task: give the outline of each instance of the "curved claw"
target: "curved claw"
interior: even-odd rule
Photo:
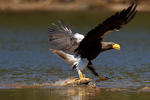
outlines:
[[[98,78],[99,79],[95,81],[98,81],[96,82],[103,81],[110,79],[111,78],[106,77],[103,77],[99,76]]]

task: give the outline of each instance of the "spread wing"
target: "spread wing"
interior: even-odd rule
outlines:
[[[108,18],[104,21],[102,22],[104,23],[100,24],[96,27],[87,33],[87,37],[85,38],[87,38],[92,35],[93,37],[93,35],[98,36],[103,39],[106,34],[110,32],[115,30],[119,30],[122,26],[123,25],[127,24],[129,21],[133,19],[136,13],[136,10],[137,4],[134,4],[133,2],[133,4],[126,9],[125,9],[120,12],[115,13],[115,14]]]
[[[76,48],[78,47],[79,43],[77,42],[77,38],[74,37],[74,35],[69,27],[66,26],[63,21],[58,21],[58,24],[54,24],[54,22],[48,29],[48,34],[50,35],[48,35],[50,43],[57,49],[60,50],[65,51],[63,52],[73,53]]]
[[[79,47],[75,50],[79,55],[80,53],[82,50],[82,49],[87,48],[91,48],[89,47],[84,47],[87,46],[89,44],[93,45],[91,44],[95,43],[91,41],[97,40],[102,41],[105,35],[111,32],[111,31],[118,30],[124,25],[128,23],[129,22],[133,19],[136,13],[136,9],[137,5],[138,4],[134,3],[131,5],[126,9],[125,9],[120,12],[115,13],[115,14],[108,18],[102,23],[100,24],[96,27],[87,33],[87,34],[80,44]],[[83,52],[85,52],[84,50]]]

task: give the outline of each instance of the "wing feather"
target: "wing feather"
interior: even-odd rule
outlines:
[[[79,43],[78,45],[76,38],[74,38],[74,35],[69,27],[66,26],[63,21],[58,21],[58,24],[52,23],[50,27],[48,29],[48,34],[50,35],[48,35],[50,43],[51,43],[56,49],[61,50],[65,52],[72,53],[74,53],[74,50],[78,47]]]
[[[103,39],[105,35],[111,32],[111,31],[118,30],[123,26],[121,25],[124,25],[131,21],[134,17],[136,13],[136,9],[137,5],[138,4],[134,3],[133,4],[126,9],[125,9],[120,12],[118,12],[105,20],[102,24],[100,24],[96,27],[87,33],[87,35],[85,39],[88,38],[92,37],[91,36],[94,38],[98,37],[99,39],[99,36],[102,40]],[[95,37],[93,37],[94,35]]]

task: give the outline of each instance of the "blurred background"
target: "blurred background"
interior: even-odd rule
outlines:
[[[65,10],[70,10],[68,11],[77,10],[89,10],[98,9],[96,10],[103,9],[112,11],[116,10],[119,10],[123,8],[128,4],[133,1],[136,1],[134,0],[93,0],[95,1],[91,0],[0,0],[0,10],[5,12],[6,11],[32,11],[36,10],[37,11],[44,11]],[[140,2],[140,6],[137,8],[141,11],[145,11],[144,12],[150,11],[150,5],[149,7],[150,1],[148,0],[137,0]]]
[[[117,100],[119,99],[124,100],[130,99],[143,100],[148,100],[150,97],[149,93],[150,89],[150,25],[149,21],[150,15],[149,10],[150,12],[150,0],[139,0],[139,3],[137,9],[138,10],[137,14],[133,20],[122,28],[119,32],[114,32],[106,36],[105,41],[112,41],[121,45],[121,50],[117,51],[113,50],[107,51],[99,55],[93,62],[98,73],[104,76],[110,77],[109,81],[97,82],[96,84],[100,89],[90,89],[78,87],[79,88],[67,88],[69,87],[59,88],[49,87],[45,89],[33,89],[29,87],[35,84],[52,84],[59,80],[63,80],[68,78],[77,77],[77,72],[72,70],[70,66],[66,64],[58,57],[47,50],[52,47],[48,40],[48,25],[52,23],[56,23],[60,19],[64,20],[65,23],[70,26],[74,33],[79,32],[77,33],[86,34],[90,30],[110,16],[116,12],[128,7],[133,0],[0,0],[0,100],[54,100],[58,99],[71,100],[108,100],[106,99]],[[92,78],[94,82],[97,79],[88,71],[84,71],[86,77]],[[23,85],[24,85],[29,89],[16,89]]]

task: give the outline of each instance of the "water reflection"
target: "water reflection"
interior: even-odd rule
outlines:
[[[0,98],[4,100],[14,100],[13,98],[15,98],[15,100],[37,100],[41,100],[42,97],[42,100],[93,100],[96,95],[100,93],[100,89],[91,88],[83,87],[68,87],[64,88],[64,87],[62,88],[53,88],[43,89],[45,88],[39,89],[41,88],[37,89],[3,89],[5,90],[1,89],[0,92]]]
[[[93,99],[96,95],[100,93],[100,88],[96,88],[84,87],[70,87],[63,89],[59,89],[59,91],[57,90],[53,90],[55,91],[61,96],[67,96],[65,97],[69,100],[93,100]]]
[[[131,100],[149,100],[150,97],[149,92],[145,92],[145,90],[148,91],[150,90],[150,88],[144,88],[139,91],[125,91],[122,89],[101,89],[85,87],[52,87],[50,88],[30,88],[12,89],[0,89],[0,99],[3,100]]]

